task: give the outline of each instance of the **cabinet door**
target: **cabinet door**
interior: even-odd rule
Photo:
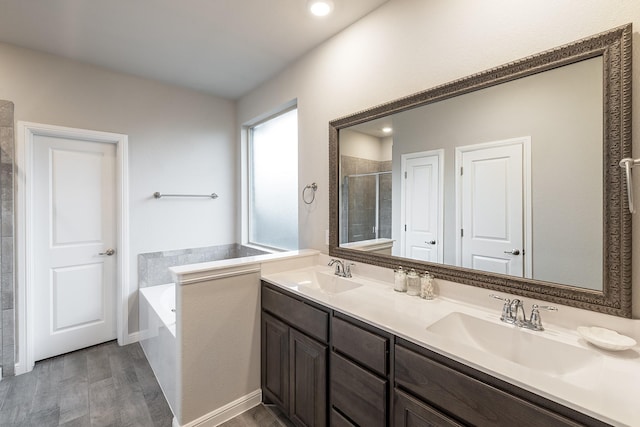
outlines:
[[[458,423],[424,403],[396,389],[394,395],[394,427],[463,427]]]
[[[327,354],[327,346],[316,341],[293,329],[290,329],[290,352],[289,356],[290,368],[290,418],[297,426],[327,426],[326,374]]]
[[[289,411],[289,327],[280,321],[263,312],[262,317],[262,388],[266,401],[273,403],[281,407],[285,413]]]

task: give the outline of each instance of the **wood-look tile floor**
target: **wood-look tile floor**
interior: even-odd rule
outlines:
[[[266,406],[261,404],[253,408],[220,425],[219,427],[295,427],[277,408],[270,405]]]
[[[110,426],[137,427],[171,427],[173,416],[139,343],[121,347],[113,341],[38,362],[30,373],[12,377],[5,377],[0,382],[0,427],[44,427],[51,426],[80,427]],[[275,408],[259,405],[220,425],[226,427],[292,427],[291,423]]]
[[[139,344],[120,347],[113,341],[38,362],[30,373],[0,380],[0,426],[43,426],[87,427],[100,426],[149,426],[170,427],[173,416],[161,390]]]

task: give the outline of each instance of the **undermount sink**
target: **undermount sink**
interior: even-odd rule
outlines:
[[[496,323],[455,311],[426,328],[429,332],[434,333],[497,357],[549,375],[558,376],[569,374],[597,361],[599,356],[585,349],[544,337],[543,332],[529,332],[512,325]]]
[[[337,294],[361,287],[362,285],[356,282],[325,272],[312,270],[300,271],[293,273],[286,273],[286,276],[283,276],[283,283],[290,287],[297,287],[301,290],[320,292],[331,295]]]

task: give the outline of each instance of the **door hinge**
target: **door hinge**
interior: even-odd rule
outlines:
[[[464,237],[464,231],[465,230],[461,229],[461,237]]]
[[[463,167],[461,167],[460,170],[460,174],[462,177],[463,173]]]
[[[404,174],[404,178],[407,179],[407,171],[405,171]]]
[[[404,228],[405,233],[407,230],[407,226],[405,223]]]

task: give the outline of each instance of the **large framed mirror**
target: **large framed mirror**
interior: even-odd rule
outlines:
[[[605,32],[329,122],[330,230],[329,255],[390,268],[398,266],[431,271],[438,278],[631,318],[631,223],[620,160],[631,155],[631,24]]]

